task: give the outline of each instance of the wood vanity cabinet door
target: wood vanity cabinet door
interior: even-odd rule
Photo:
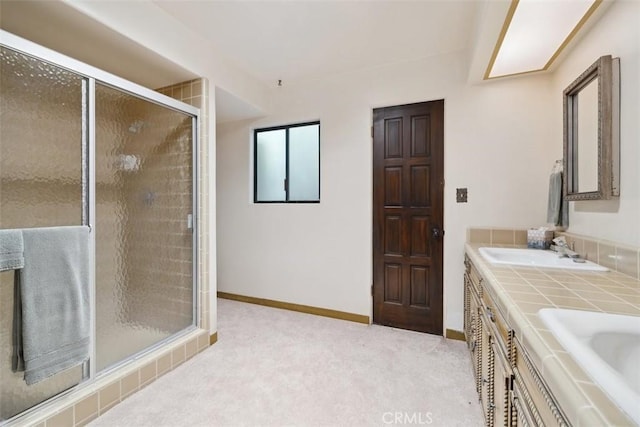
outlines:
[[[481,359],[480,392],[481,403],[485,417],[485,425],[489,427],[494,427],[494,377],[495,367],[494,354],[491,342],[491,337],[484,316],[480,315],[480,323],[481,343],[480,350]]]
[[[480,394],[482,384],[481,379],[482,353],[481,321],[480,316],[478,298],[472,293],[470,300],[470,317],[471,341],[469,345],[471,354],[476,388],[476,392]]]
[[[464,277],[464,331],[466,340],[470,349],[471,347],[472,336],[471,317],[471,311],[470,307],[471,301],[471,292],[468,273],[464,273]]]
[[[465,334],[467,345],[471,355],[472,365],[476,387],[476,392],[480,392],[479,385],[479,376],[480,374],[479,369],[481,361],[479,359],[480,355],[479,348],[479,339],[477,330],[478,314],[478,299],[475,295],[469,276],[466,273],[464,279],[465,286],[464,290],[465,294],[465,311],[464,315],[465,325]]]
[[[536,421],[533,425],[543,425],[565,427],[570,425],[567,421],[565,416],[553,397],[545,383],[517,339],[513,342],[515,342],[516,351],[515,364],[513,368],[514,378],[514,389],[518,389],[518,395],[521,396],[520,403],[528,412],[532,419]]]
[[[536,422],[533,419],[527,408],[527,406],[521,395],[518,384],[514,381],[512,385],[512,390],[510,393],[510,422],[511,427],[532,427],[536,426]]]
[[[494,413],[494,426],[509,427],[509,394],[511,379],[509,365],[505,357],[495,341],[492,341],[492,348],[494,355],[494,397],[493,401]]]

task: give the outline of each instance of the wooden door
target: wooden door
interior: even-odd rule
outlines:
[[[373,140],[374,147],[373,166],[373,260],[374,274],[373,281],[374,323],[435,334],[442,335],[442,304],[443,226],[444,100],[374,109]]]

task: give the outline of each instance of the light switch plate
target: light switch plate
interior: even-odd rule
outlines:
[[[457,188],[456,191],[456,199],[457,203],[467,203],[467,188]]]

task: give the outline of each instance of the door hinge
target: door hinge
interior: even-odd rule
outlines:
[[[371,296],[375,295],[374,294],[374,286],[372,283],[371,288]]]
[[[371,136],[373,139],[374,135],[374,128],[375,127],[371,126]]]

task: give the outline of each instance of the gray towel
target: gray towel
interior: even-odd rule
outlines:
[[[6,229],[4,230],[0,230],[0,271],[19,269],[23,268],[24,264],[24,258],[23,253],[24,249],[22,233],[20,229]]]
[[[24,381],[29,385],[39,382],[61,371],[84,363],[89,357],[90,308],[89,299],[89,228],[83,226],[23,229],[25,267],[21,270],[16,287],[17,303],[14,309],[14,322],[13,326],[14,350],[13,371],[24,369]]]
[[[549,184],[548,205],[547,222],[556,225],[554,226],[568,227],[569,223],[568,203],[563,196],[563,171],[554,171],[550,176]]]

